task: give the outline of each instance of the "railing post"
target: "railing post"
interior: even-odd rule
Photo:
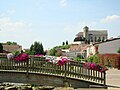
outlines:
[[[67,87],[71,86],[69,81],[67,81],[67,64],[65,62],[65,68],[64,79],[64,83],[65,87]]]
[[[67,74],[67,69],[66,71],[67,66],[66,68],[66,62],[65,64],[65,72],[64,77],[66,82],[67,80],[66,76]]]
[[[104,86],[106,86],[106,71],[104,71]]]
[[[26,62],[26,77],[28,77],[29,69],[29,58]]]

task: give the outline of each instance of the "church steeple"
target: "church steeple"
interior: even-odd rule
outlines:
[[[83,38],[84,36],[87,40],[88,38],[88,33],[89,29],[86,25],[83,29]]]

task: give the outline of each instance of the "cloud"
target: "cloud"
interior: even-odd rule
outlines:
[[[0,18],[0,29],[3,31],[15,31],[22,30],[26,29],[31,26],[29,23],[27,23],[20,21],[15,21],[13,20],[9,17],[2,17],[4,18]]]
[[[118,15],[110,15],[112,16],[107,16],[107,17],[100,20],[101,23],[109,23],[115,21],[120,20],[120,16]]]
[[[60,4],[63,8],[64,7],[67,5],[67,0],[60,0]]]
[[[21,45],[23,45],[23,47],[28,46],[30,45],[27,43],[31,42],[31,39],[29,38],[33,38],[33,33],[31,27],[32,29],[32,25],[33,24],[22,21],[14,20],[9,17],[2,17],[4,18],[0,18],[0,37],[1,35],[0,41],[3,42],[10,41],[14,41]]]
[[[10,15],[13,15],[16,11],[14,9],[10,9],[4,12],[0,12],[0,17],[6,17]]]

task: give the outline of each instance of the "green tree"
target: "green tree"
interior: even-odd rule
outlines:
[[[63,42],[62,44],[64,47],[65,43],[65,42]]]
[[[13,43],[9,41],[6,42],[7,45],[11,45]]]
[[[50,50],[50,55],[53,56],[58,55],[55,53],[57,53],[56,49],[69,49],[71,45],[70,44],[68,45],[56,46],[51,49]]]
[[[13,45],[17,45],[17,43],[16,42],[12,42]]]
[[[3,53],[3,46],[0,42],[0,53]]]
[[[66,45],[68,45],[68,41],[66,41]]]
[[[17,45],[17,43],[15,42],[7,41],[6,44],[9,45]]]
[[[34,44],[31,45],[30,50],[30,54],[43,54],[44,56],[45,52],[44,54],[44,49],[42,43],[40,43],[36,41],[35,40]]]
[[[33,43],[30,47],[30,51],[32,51],[34,47]]]
[[[56,52],[57,52],[55,48],[52,48],[50,51],[50,55],[53,56],[55,56]]]

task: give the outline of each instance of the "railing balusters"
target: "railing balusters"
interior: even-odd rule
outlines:
[[[83,63],[77,62],[73,62],[71,61],[67,63],[68,64],[61,66],[57,66],[59,65],[52,63],[54,62],[49,62],[45,60],[41,60],[43,59],[40,57],[31,57],[28,62],[16,62],[13,60],[8,60],[5,58],[0,57],[0,69],[3,70],[13,70],[22,71],[26,71],[27,76],[29,72],[32,72],[43,73],[57,75],[65,76],[65,79],[67,79],[67,77],[76,78],[82,79],[90,81],[95,81],[93,82],[101,83],[105,85],[106,85],[106,73],[104,72],[101,73],[101,72],[93,70],[87,68],[83,68],[83,64],[82,66]]]

